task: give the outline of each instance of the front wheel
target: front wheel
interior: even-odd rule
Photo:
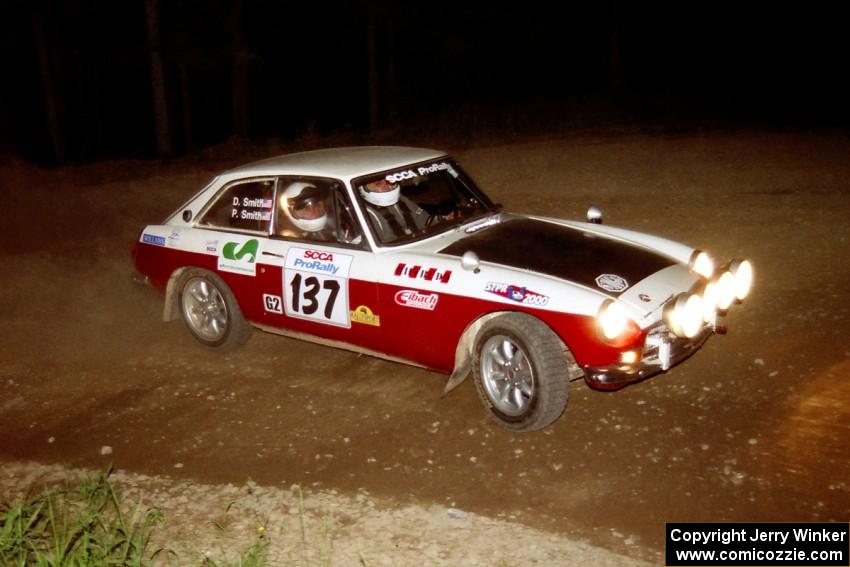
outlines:
[[[244,343],[250,335],[252,329],[245,320],[234,296],[223,280],[209,271],[198,269],[191,269],[185,273],[181,279],[179,300],[180,310],[184,324],[192,335],[203,345],[220,350],[230,350]]]
[[[477,335],[473,353],[473,375],[478,396],[493,418],[504,428],[515,431],[532,431],[541,429],[554,422],[564,411],[568,397],[570,375],[576,372],[577,366],[569,350],[552,330],[538,319],[524,313],[505,313],[487,321]]]

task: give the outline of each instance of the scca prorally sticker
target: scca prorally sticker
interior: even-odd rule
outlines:
[[[489,292],[522,304],[542,307],[548,304],[549,297],[530,290],[525,287],[495,282],[488,282],[485,287],[485,291]]]
[[[166,238],[164,237],[143,233],[142,238],[142,242],[145,243],[160,246],[166,246]]]
[[[350,313],[351,321],[372,326],[380,326],[380,316],[374,314],[368,306],[360,305]]]
[[[431,267],[425,267],[417,265],[410,265],[403,263],[399,263],[394,272],[394,276],[407,277],[414,279],[421,279],[427,281],[432,281],[444,283],[448,283],[451,277],[452,270],[441,270]]]
[[[445,170],[446,171],[453,171],[451,165],[445,162],[438,163],[434,163],[426,166],[421,166],[417,168],[419,175],[425,175]]]
[[[342,277],[347,277],[352,256],[336,253],[304,249],[292,248],[287,256],[287,267],[309,272],[332,275]]]
[[[621,276],[613,274],[602,274],[597,276],[595,280],[598,286],[602,289],[611,292],[618,293],[626,290],[629,286],[628,282]]]
[[[445,162],[440,162],[418,167],[414,169],[408,169],[391,173],[385,176],[386,180],[391,183],[398,183],[405,180],[427,175],[441,171],[446,171],[455,178],[459,175],[450,164]]]
[[[351,324],[348,291],[348,279],[353,257],[349,255],[304,248],[290,248],[286,255],[283,279],[284,293],[284,306],[286,315],[297,318],[306,319],[321,323],[349,328]]]
[[[281,297],[276,295],[270,294],[263,294],[264,311],[279,314],[283,314],[283,310]]]
[[[218,270],[223,271],[252,276],[256,276],[256,260],[259,253],[260,241],[256,238],[249,238],[231,235],[224,243],[221,247],[218,257]]]
[[[423,293],[413,290],[400,290],[394,296],[395,302],[400,305],[407,307],[432,311],[435,309],[439,300],[439,295],[435,293]]]

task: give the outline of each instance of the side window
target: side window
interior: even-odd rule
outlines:
[[[274,181],[269,179],[233,183],[224,190],[198,221],[199,226],[203,226],[268,233],[270,226],[274,202]]]
[[[283,238],[344,245],[365,249],[366,243],[359,226],[352,212],[352,208],[340,182],[328,179],[302,178],[287,177],[278,179],[276,223],[274,234]]]

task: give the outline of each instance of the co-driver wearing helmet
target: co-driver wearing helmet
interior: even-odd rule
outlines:
[[[425,227],[428,217],[427,212],[405,196],[401,195],[400,186],[385,179],[380,179],[360,187],[359,192],[367,204],[365,209],[371,220],[380,241],[389,242],[405,235],[411,235]]]
[[[308,182],[298,181],[290,184],[281,194],[279,198],[279,209],[284,215],[279,224],[278,234],[285,237],[304,238],[322,241],[329,241],[333,239],[333,232],[328,219],[327,206],[328,192],[326,188],[320,187]]]

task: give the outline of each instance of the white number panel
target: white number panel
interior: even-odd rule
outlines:
[[[321,323],[351,328],[348,292],[348,279],[353,257],[349,255],[302,248],[290,248],[286,255],[283,284],[285,300],[285,311],[288,316],[310,320]]]

